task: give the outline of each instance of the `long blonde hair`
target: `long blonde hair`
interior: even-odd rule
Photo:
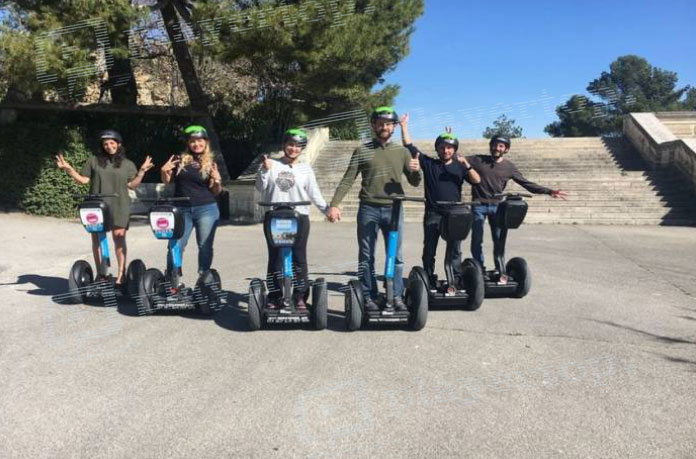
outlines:
[[[212,166],[215,160],[215,156],[210,148],[210,143],[206,139],[206,145],[205,149],[202,154],[199,155],[200,159],[201,167],[200,171],[203,178],[206,179],[208,178],[212,169]],[[177,173],[178,174],[184,167],[193,162],[193,155],[188,149],[180,155],[181,159]]]

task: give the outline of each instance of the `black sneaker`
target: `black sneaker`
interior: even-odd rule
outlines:
[[[400,312],[404,312],[408,310],[401,296],[394,297],[393,304],[396,310]]]
[[[365,305],[365,309],[368,311],[379,311],[380,309],[378,305],[372,299],[368,299]]]

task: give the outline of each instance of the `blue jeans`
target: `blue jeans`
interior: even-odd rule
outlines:
[[[185,228],[183,235],[179,240],[169,240],[169,248],[172,248],[175,244],[179,245],[182,257],[185,249],[194,227],[196,230],[196,238],[199,251],[198,254],[198,273],[200,274],[211,268],[213,257],[213,245],[215,233],[220,215],[219,209],[217,203],[211,203],[197,206],[185,207],[180,208],[183,212]],[[171,272],[173,262],[170,249],[167,255],[167,270]]]
[[[381,229],[385,243],[385,253],[387,249],[388,237],[392,211],[391,206],[383,207],[360,203],[357,219],[357,233],[359,248],[359,257],[358,274],[363,290],[366,299],[371,298],[375,300],[378,294],[374,265],[375,257],[375,248],[379,230]],[[397,252],[395,260],[394,281],[394,297],[403,295],[404,286],[403,279],[402,233],[403,229],[403,210],[398,225],[400,236],[398,240]]]
[[[499,253],[504,246],[501,243],[502,228],[499,228],[495,223],[495,217],[498,206],[497,204],[478,204],[473,206],[473,217],[474,219],[472,228],[471,251],[473,258],[479,262],[483,268],[484,265],[483,244],[484,223],[487,216],[488,218],[494,245],[494,255],[496,263],[496,268],[499,272],[502,267],[498,266],[499,262],[499,255],[505,255]]]

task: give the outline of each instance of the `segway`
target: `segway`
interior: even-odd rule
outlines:
[[[308,304],[306,310],[298,310],[293,299],[293,277],[292,248],[296,241],[302,223],[294,207],[304,205],[308,205],[312,203],[303,201],[301,202],[258,202],[261,207],[271,207],[272,211],[266,212],[264,220],[264,233],[268,244],[272,247],[280,249],[280,255],[282,262],[282,301],[279,308],[268,308],[268,299],[266,286],[261,279],[255,278],[250,282],[248,312],[250,327],[253,331],[258,330],[265,324],[312,324],[316,330],[326,329],[328,317],[328,295],[326,283],[324,278],[319,278],[312,282],[312,303]]]
[[[484,272],[485,290],[485,297],[508,297],[521,298],[527,295],[531,287],[532,277],[527,263],[522,257],[515,257],[505,263],[505,246],[509,229],[516,229],[523,223],[529,206],[524,199],[532,196],[526,193],[503,193],[495,195],[495,198],[500,198],[504,200],[498,204],[498,208],[494,217],[496,226],[501,228],[498,253],[495,254],[495,260],[496,270],[491,270]],[[503,275],[507,277],[507,282],[502,282]]]
[[[153,268],[145,270],[140,283],[139,305],[143,313],[150,314],[160,311],[180,311],[195,310],[203,315],[211,316],[221,308],[222,302],[221,279],[216,269],[210,269],[202,273],[198,278],[195,289],[188,288],[181,281],[182,273],[182,252],[178,243],[170,243],[168,249],[168,256],[173,260],[171,272],[162,273],[159,269]],[[170,241],[179,239],[183,236],[185,228],[183,212],[174,203],[189,200],[187,196],[152,200],[142,200],[146,202],[154,202],[154,206],[149,210],[149,218],[150,226],[156,239]]]
[[[456,275],[453,260],[456,244],[466,239],[472,226],[473,218],[471,203],[451,201],[437,201],[436,203],[442,216],[440,224],[440,237],[446,241],[446,253],[444,263],[446,280],[437,280],[436,274],[430,280],[423,267],[413,267],[409,279],[417,275],[425,282],[428,288],[428,302],[430,307],[459,307],[473,311],[479,308],[484,298],[485,288],[484,283],[483,270],[475,260],[468,258],[461,262],[461,270]]]
[[[424,198],[408,197],[402,195],[380,196],[378,197],[392,200],[392,212],[387,244],[387,253],[385,267],[385,294],[381,294],[377,302],[379,310],[366,310],[362,287],[358,279],[353,279],[349,281],[345,295],[345,314],[346,326],[349,331],[353,331],[370,324],[394,324],[405,325],[412,330],[420,330],[426,325],[428,309],[428,290],[426,278],[423,270],[412,270],[408,280],[408,285],[405,290],[406,311],[399,311],[394,308],[394,277],[397,249],[400,236],[399,229],[399,221],[404,201],[425,202]]]
[[[107,203],[102,198],[117,197],[117,194],[87,194],[79,206],[79,213],[81,222],[87,232],[91,234],[97,234],[99,241],[100,262],[96,269],[96,278],[89,262],[82,260],[78,260],[72,265],[68,278],[69,292],[67,298],[70,303],[83,303],[102,299],[106,305],[116,306],[116,296],[122,294],[135,298],[138,294],[138,286],[145,269],[142,261],[138,259],[132,261],[127,268],[124,290],[117,291],[115,284],[115,278],[108,272],[111,265],[107,234],[111,229],[110,209]]]

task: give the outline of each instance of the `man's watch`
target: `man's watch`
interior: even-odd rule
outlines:
[[[473,165],[472,167],[469,163],[468,167],[465,168],[465,171],[468,172],[473,169]]]

